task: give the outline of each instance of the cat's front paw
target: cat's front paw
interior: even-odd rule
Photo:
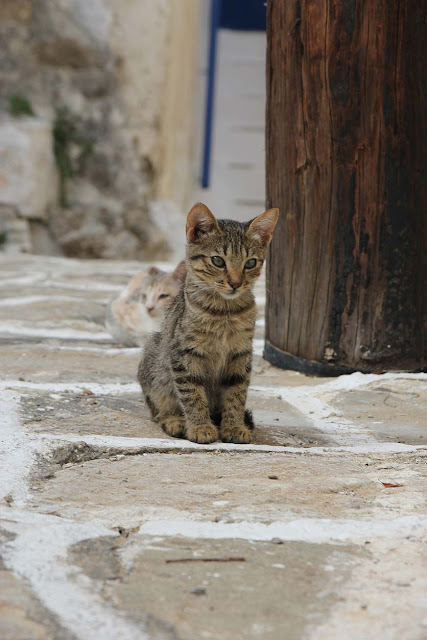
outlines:
[[[186,431],[186,438],[191,441],[202,444],[207,444],[218,440],[219,435],[218,430],[214,425],[205,424],[207,425],[200,425],[188,427]]]
[[[222,427],[220,432],[221,438],[223,442],[228,442],[245,444],[249,444],[251,441],[251,433],[248,427],[241,425],[243,426],[230,426]]]

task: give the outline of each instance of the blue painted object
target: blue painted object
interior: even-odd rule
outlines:
[[[205,135],[203,155],[202,180],[201,180],[203,189],[209,187],[210,179],[211,152],[213,123],[214,97],[215,85],[217,33],[220,19],[222,0],[211,0],[210,37],[208,59],[208,69],[205,120]]]
[[[211,0],[210,28],[208,62],[205,119],[205,130],[203,154],[201,186],[208,189],[210,182],[211,154],[212,145],[214,102],[216,67],[217,33],[219,28],[225,28],[237,30],[266,30],[266,0]]]
[[[266,0],[224,0],[221,11],[220,24],[220,28],[239,30],[258,31],[266,31]]]

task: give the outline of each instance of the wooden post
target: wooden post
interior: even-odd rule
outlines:
[[[267,120],[266,125],[267,207],[279,207],[281,213],[269,255],[265,358],[278,366],[321,375],[334,375],[351,371],[416,370],[426,366],[424,329],[426,324],[427,174],[427,0],[269,0],[267,20]]]

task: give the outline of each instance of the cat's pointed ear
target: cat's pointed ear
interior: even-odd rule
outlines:
[[[197,203],[191,209],[187,217],[186,230],[186,234],[189,242],[196,242],[199,237],[205,234],[208,234],[219,230],[217,220],[207,206],[201,203]]]
[[[172,274],[174,278],[183,282],[185,281],[186,275],[186,265],[185,261],[181,261],[177,266]]]
[[[158,268],[159,267],[153,266],[149,268],[147,272],[148,275],[152,276],[156,275],[162,271]]]
[[[273,208],[266,211],[252,220],[247,231],[247,235],[255,240],[259,241],[266,246],[270,243],[279,215],[279,209]]]

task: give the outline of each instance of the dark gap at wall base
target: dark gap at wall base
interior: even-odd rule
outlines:
[[[375,369],[369,369],[355,368],[338,365],[332,365],[308,360],[285,352],[272,345],[266,340],[263,355],[266,361],[275,366],[284,370],[290,370],[297,371],[306,375],[311,375],[321,377],[335,377],[358,372],[365,373],[383,373],[386,371]],[[427,373],[427,366],[413,370],[405,371],[405,373]],[[399,370],[393,371],[397,373]]]

